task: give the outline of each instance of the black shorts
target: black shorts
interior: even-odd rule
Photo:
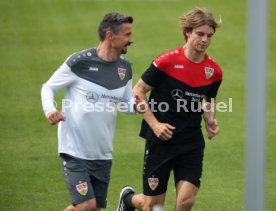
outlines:
[[[106,208],[107,202],[106,198],[107,198],[108,185],[110,180],[110,173],[112,162],[112,160],[85,160],[81,159],[65,154],[60,154],[60,158],[63,172],[66,184],[71,196],[71,202],[74,206],[81,203],[94,198],[96,199],[97,208]]]
[[[191,139],[184,142],[169,142],[171,141],[156,143],[158,142],[146,140],[146,144],[144,158],[143,186],[143,193],[148,196],[153,196],[165,193],[167,190],[168,181],[170,176],[170,172],[173,171],[174,174],[175,184],[181,180],[188,181],[198,187],[200,186],[200,181],[202,174],[202,167],[204,152],[205,144],[203,136],[201,131],[195,134]]]

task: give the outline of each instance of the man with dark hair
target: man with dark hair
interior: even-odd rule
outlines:
[[[149,102],[160,105],[167,105],[167,111],[160,110],[160,107],[152,109],[152,105],[143,106],[143,112],[137,102],[137,110],[141,112],[143,119],[140,134],[146,141],[144,157],[143,182],[143,194],[134,194],[134,189],[131,187],[124,187],[121,192],[117,211],[131,211],[137,208],[144,211],[161,210],[164,205],[168,182],[172,170],[174,174],[176,193],[176,200],[175,211],[190,211],[195,201],[196,195],[199,190],[202,172],[202,167],[205,143],[201,128],[202,113],[204,120],[208,138],[211,139],[220,131],[215,116],[215,98],[222,80],[222,71],[218,64],[207,55],[206,51],[216,30],[219,25],[207,9],[196,8],[181,17],[181,28],[186,41],[185,45],[172,50],[156,58],[134,87],[133,92],[137,100],[147,102],[146,93],[151,91]]]
[[[43,109],[50,124],[54,125],[59,122],[58,129],[58,150],[65,179],[66,184],[71,196],[71,204],[64,211],[83,210],[99,211],[102,208],[106,208],[107,203],[106,200],[112,162],[113,140],[117,110],[130,113],[134,112],[134,102],[132,92],[132,70],[131,65],[127,59],[120,55],[127,53],[127,47],[132,44],[132,27],[133,17],[117,13],[108,13],[103,18],[99,26],[98,30],[100,42],[96,48],[92,48],[75,53],[68,57],[66,60],[52,76],[42,87],[41,94]],[[65,87],[66,89],[61,112],[57,110],[54,104],[54,96],[57,91]],[[124,104],[120,109],[117,105]]]

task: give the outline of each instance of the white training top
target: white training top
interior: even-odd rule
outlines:
[[[113,143],[114,132],[116,125],[116,119],[117,111],[131,113],[135,113],[134,106],[134,99],[132,93],[132,71],[130,63],[122,56],[117,62],[107,62],[98,57],[94,48],[76,53],[70,56],[42,87],[41,94],[43,109],[46,116],[51,111],[56,110],[54,102],[54,96],[57,91],[64,87],[66,88],[62,107],[62,111],[67,119],[59,123],[58,130],[58,152],[68,154],[82,159],[91,160],[103,160],[112,159]]]

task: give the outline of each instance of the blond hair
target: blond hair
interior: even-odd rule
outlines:
[[[217,27],[218,28],[221,24],[221,18],[220,21],[216,21],[213,16],[213,14],[206,9],[204,8],[195,8],[191,10],[187,12],[187,13],[180,17],[180,24],[182,31],[183,35],[184,35],[186,40],[187,40],[187,36],[186,34],[187,32],[191,32],[194,28],[199,27],[203,25],[207,25],[213,28],[215,33]]]

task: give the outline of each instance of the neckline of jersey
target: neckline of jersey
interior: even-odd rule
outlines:
[[[183,47],[180,47],[180,52],[182,55],[183,57],[184,55],[185,60],[186,60],[190,63],[196,65],[202,64],[206,61],[207,55],[206,51],[204,54],[204,58],[201,62],[197,63],[190,60],[185,54],[184,50],[185,46],[181,46]]]

